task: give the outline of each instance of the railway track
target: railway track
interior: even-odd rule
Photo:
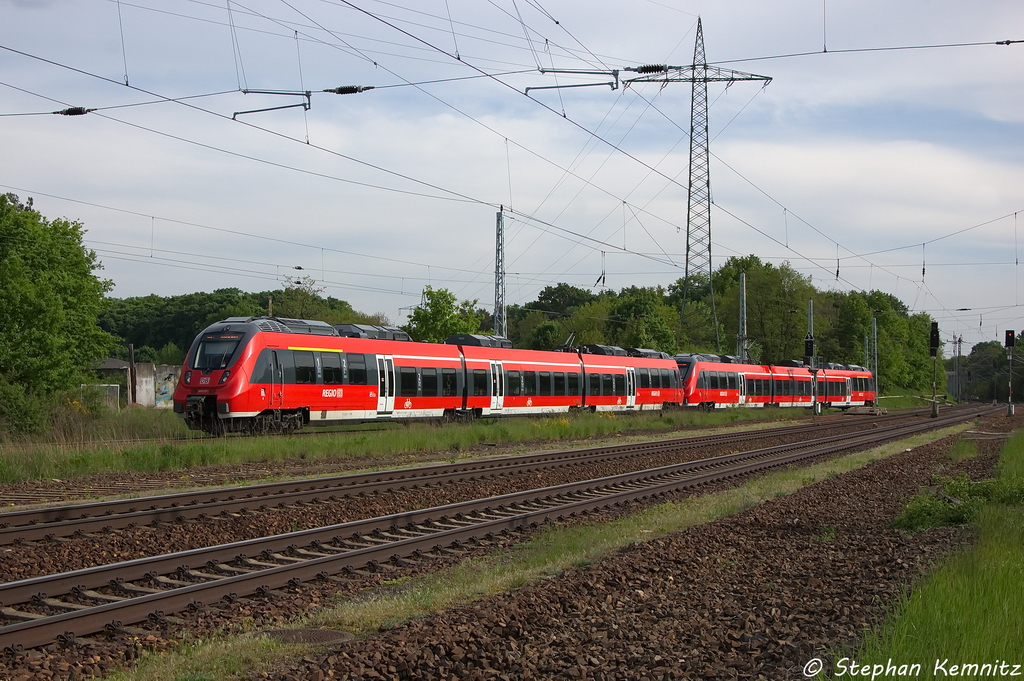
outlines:
[[[660,496],[684,489],[857,449],[962,422],[986,412],[967,410],[939,418],[868,431],[732,454],[642,471],[326,527],[18,581],[0,585],[0,620],[0,647],[16,651],[105,631],[125,631],[125,626],[146,620],[167,621],[167,614],[220,601],[269,594],[276,590],[318,578],[325,579],[350,571],[375,571],[382,563],[400,564],[459,550],[466,544],[488,542],[496,536],[554,520]]]
[[[664,455],[672,452],[747,443],[761,439],[796,438],[820,432],[823,426],[818,424],[799,424],[765,431],[747,431],[491,459],[484,459],[379,472],[177,493],[158,496],[123,499],[18,511],[0,514],[0,545],[44,541],[76,535],[85,535],[162,522],[179,522],[222,515],[254,512],[264,508],[314,503],[389,491],[452,483],[458,480],[549,471],[555,469]],[[849,421],[845,423],[829,423],[829,428],[866,428],[864,421]],[[886,418],[898,422],[909,418],[905,415]],[[870,425],[877,426],[880,418],[873,418]]]

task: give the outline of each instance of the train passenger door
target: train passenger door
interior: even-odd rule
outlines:
[[[745,374],[737,373],[738,393],[737,403],[740,405],[746,404],[747,398],[747,382]]]
[[[626,367],[626,408],[635,408],[636,404],[636,368]]]
[[[490,407],[491,411],[499,411],[503,409],[504,387],[504,383],[503,366],[501,362],[492,362],[490,364],[490,370],[492,383],[490,401]]]
[[[269,407],[272,409],[282,409],[284,402],[284,392],[285,388],[283,378],[283,366],[277,350],[271,350],[270,354],[271,368],[271,379],[269,399]]]
[[[378,364],[378,377],[379,381],[378,400],[378,405],[377,410],[379,415],[389,415],[394,411],[395,395],[395,374],[393,356],[378,356],[377,360]]]

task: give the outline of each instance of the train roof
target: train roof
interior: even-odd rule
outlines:
[[[613,356],[628,356],[627,351],[621,347],[595,344],[589,344],[587,345],[580,346],[579,351],[586,354]]]
[[[653,359],[673,359],[666,353],[661,351],[641,348],[626,348],[625,350],[628,356],[633,357],[639,357]]]
[[[263,316],[259,317],[230,317],[217,324],[253,324],[257,330],[281,333],[293,333],[332,336],[338,336],[335,328],[323,321],[268,317]]]
[[[384,340],[412,341],[411,336],[405,331],[396,327],[377,325],[349,324],[340,324],[333,327],[339,336],[355,338],[364,338]]]
[[[444,341],[445,344],[481,347],[486,347],[512,349],[514,345],[507,339],[500,336],[476,334],[455,334]]]

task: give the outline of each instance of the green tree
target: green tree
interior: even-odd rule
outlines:
[[[620,346],[661,350],[670,354],[676,354],[676,343],[672,325],[677,316],[675,310],[666,305],[664,291],[659,287],[646,288],[628,287],[621,290],[610,310],[610,319],[608,324],[610,340]]]
[[[561,343],[565,334],[562,328],[554,322],[549,320],[541,323],[534,328],[528,344],[529,348],[535,350],[542,350],[549,351]]]
[[[83,246],[84,229],[80,223],[62,219],[48,220],[33,209],[31,200],[24,204],[13,194],[0,195],[0,422],[0,426],[27,429],[37,427],[41,422],[38,416],[18,416],[18,410],[40,410],[42,400],[81,381],[83,373],[93,361],[106,353],[114,340],[96,324],[104,296],[112,283],[95,275],[101,267],[94,252]]]
[[[729,354],[733,354],[739,329],[739,272],[746,272],[747,302],[747,337],[756,342],[761,351],[758,361],[771,363],[803,356],[803,339],[806,333],[806,325],[802,324],[808,303],[817,293],[809,279],[792,268],[788,262],[777,267],[751,256],[743,259],[730,258],[723,267],[727,267],[727,274],[720,279],[724,288],[719,295],[718,314],[727,332],[721,341]]]
[[[559,313],[564,314],[569,313],[580,307],[597,299],[596,295],[587,290],[564,283],[560,283],[554,286],[548,286],[541,290],[535,302],[528,303],[525,307],[551,313]]]
[[[413,310],[408,323],[403,327],[416,341],[441,342],[454,334],[469,333],[476,333],[480,328],[481,317],[475,310],[476,300],[458,302],[455,294],[445,288],[435,289],[428,285],[423,292],[424,302]]]

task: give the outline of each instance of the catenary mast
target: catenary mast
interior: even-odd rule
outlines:
[[[651,65],[624,69],[640,73],[639,77],[628,79],[624,83],[655,82],[688,82],[692,84],[690,135],[689,181],[687,212],[686,252],[682,316],[685,325],[685,306],[693,278],[707,276],[710,287],[712,270],[711,247],[711,194],[710,183],[707,84],[713,82],[763,81],[766,85],[771,81],[771,77],[711,66],[706,63],[702,23],[698,17],[693,63],[688,66]],[[711,293],[712,307],[714,311],[714,293],[712,289]],[[718,334],[715,318],[716,338]]]

